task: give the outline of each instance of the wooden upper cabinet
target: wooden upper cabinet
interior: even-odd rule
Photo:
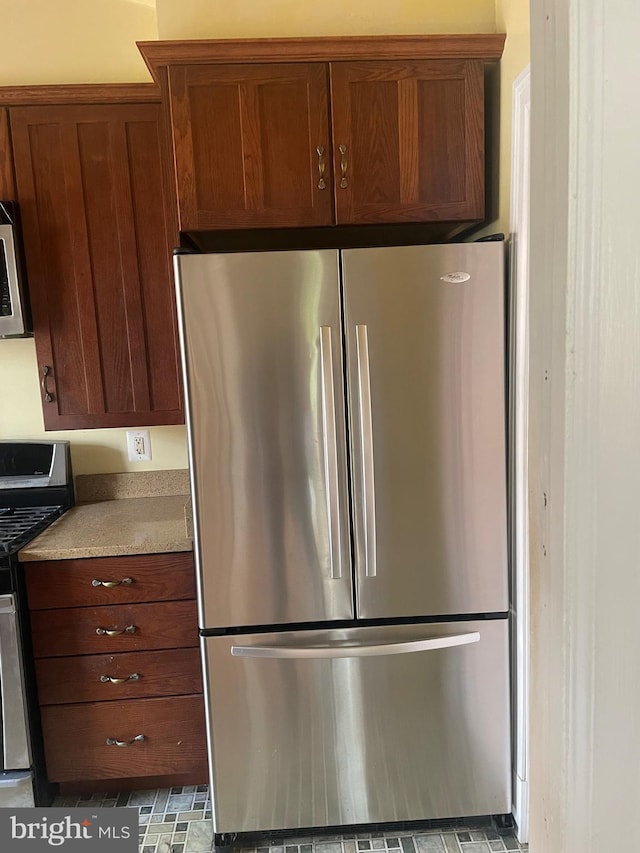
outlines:
[[[331,64],[331,91],[333,130],[334,168],[336,175],[336,219],[339,224],[422,221],[476,220],[484,217],[484,159],[483,64],[478,61],[427,60],[421,61],[340,62]]]
[[[327,65],[321,63],[191,66],[170,67],[168,75],[180,222],[181,231],[221,228],[309,226],[331,224],[333,211],[328,111]]]
[[[478,34],[140,42],[139,47],[154,78],[168,91],[181,230],[415,222],[452,223],[480,221],[484,216],[484,64],[501,58],[504,34]]]
[[[8,109],[0,107],[0,201],[15,201],[15,186],[13,162],[10,138]]]
[[[46,430],[183,423],[175,306],[171,266],[172,223],[160,141],[160,103],[72,104],[11,107],[10,116],[18,199],[20,205]]]

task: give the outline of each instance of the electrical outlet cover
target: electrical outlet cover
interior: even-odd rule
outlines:
[[[149,430],[129,430],[126,432],[127,438],[127,445],[129,461],[149,461],[152,459],[150,439],[150,435]]]

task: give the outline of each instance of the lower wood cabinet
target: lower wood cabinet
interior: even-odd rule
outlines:
[[[198,650],[193,648],[78,656],[58,658],[43,658],[36,661],[36,668],[40,705],[53,705],[82,702],[98,702],[157,696],[166,696],[202,693],[202,677]]]
[[[61,609],[33,613],[31,617],[33,648],[35,657],[44,657],[153,649],[166,649],[187,646],[198,646],[196,601],[177,601],[143,604]]]
[[[42,720],[48,776],[52,781],[74,781],[82,779],[104,779],[148,776],[155,777],[190,772],[203,783],[207,777],[207,760],[203,742],[204,724],[204,709],[201,695],[181,696],[42,707]]]
[[[208,778],[204,705],[191,554],[170,555],[164,554],[26,563],[24,567],[47,769],[49,781],[73,785],[75,790],[95,790],[95,783],[117,780],[120,787],[162,784],[204,784]],[[63,607],[66,589],[69,606]]]

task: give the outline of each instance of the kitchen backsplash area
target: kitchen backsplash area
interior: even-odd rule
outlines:
[[[190,491],[189,480],[189,471],[185,470],[170,470],[78,475],[75,479],[76,497],[77,503],[84,503],[131,498],[175,496],[176,495],[188,495]]]

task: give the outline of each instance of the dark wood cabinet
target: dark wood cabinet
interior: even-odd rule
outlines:
[[[35,661],[39,700],[42,706],[163,696],[202,694],[202,677],[199,656],[192,647],[175,649],[163,649],[158,651],[120,652],[113,654],[96,654],[51,658],[40,658]]]
[[[199,230],[421,222],[475,222],[485,215],[484,62],[500,58],[504,35],[441,36],[293,39],[144,43],[139,46],[151,70],[168,92],[181,230]]]
[[[166,649],[195,646],[198,642],[196,601],[176,601],[93,607],[67,608],[34,612],[31,617],[33,652],[36,658],[126,651]]]
[[[273,226],[279,227],[331,224],[333,203],[330,176],[330,153],[326,65],[319,63],[305,64],[183,66],[169,69],[169,85],[180,224],[181,230],[203,230],[215,228]]]
[[[29,562],[26,580],[29,605],[32,610],[43,610],[74,607],[92,607],[140,602],[172,601],[194,599],[196,595],[193,567],[193,556],[190,551],[154,555],[152,559],[147,555],[142,555],[39,561]],[[55,576],[55,585],[48,580]]]
[[[60,782],[74,782],[79,779],[109,780],[148,777],[159,779],[182,773],[188,766],[198,782],[207,781],[207,751],[203,749],[204,709],[201,696],[176,696],[168,698],[132,699],[121,701],[49,706],[42,710],[43,735],[45,740],[47,768],[50,778]]]
[[[8,109],[0,107],[0,200],[5,201],[15,201],[16,199],[12,150],[10,138]]]
[[[70,103],[11,107],[9,111],[18,200],[21,213],[28,278],[46,429],[138,426],[183,422],[175,302],[172,283],[171,247],[175,238],[161,138],[160,102],[118,103]],[[101,99],[109,98],[108,86],[100,88]],[[118,86],[113,96],[120,99],[126,87]]]
[[[52,781],[72,785],[74,791],[95,790],[96,783],[125,787],[165,787],[175,784],[201,784],[207,781],[207,754],[192,553],[176,553],[25,563],[24,568],[48,777]]]
[[[335,172],[337,176],[336,199],[336,221],[340,224],[423,221],[479,220],[484,217],[484,142],[483,65],[478,61],[428,60],[332,63],[330,67]]]

